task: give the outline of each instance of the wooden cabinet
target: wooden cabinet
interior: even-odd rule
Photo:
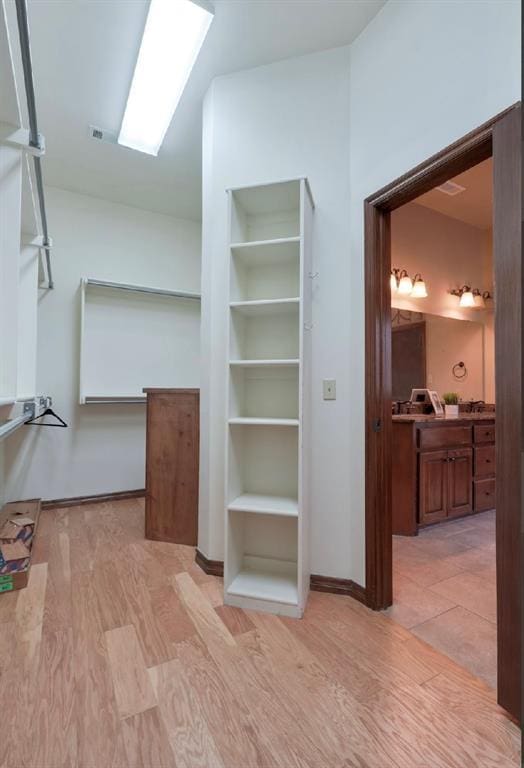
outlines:
[[[416,535],[418,527],[477,512],[495,508],[495,432],[494,419],[459,418],[450,423],[440,419],[405,417],[394,417],[393,430],[393,460],[392,511],[393,533],[401,535]]]
[[[469,513],[473,510],[472,498],[473,494],[472,481],[472,448],[465,448],[458,450],[448,451],[447,464],[447,487],[448,491],[447,508],[447,517],[461,516]]]
[[[433,451],[421,453],[419,459],[419,523],[424,524],[440,521],[453,516],[466,514],[472,511],[472,448],[449,451]]]
[[[145,532],[146,538],[161,541],[166,541],[193,546],[197,544],[198,514],[199,432],[199,391],[191,389],[145,389],[147,396],[146,475],[146,513]]]
[[[420,454],[419,473],[419,514],[421,522],[434,522],[447,518],[447,451],[434,451]]]

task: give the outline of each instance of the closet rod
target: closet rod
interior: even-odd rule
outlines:
[[[183,298],[201,301],[201,295],[196,293],[163,289],[138,285],[114,282],[88,278],[84,278],[84,284],[125,290],[130,291]]]
[[[0,425],[0,439],[3,439],[23,425],[28,417],[26,413],[21,416],[11,419]]]
[[[27,104],[29,123],[29,145],[42,150],[43,144],[38,129],[31,57],[26,0],[16,0],[17,19]],[[48,282],[49,290],[54,288],[50,256],[51,240],[49,236],[45,200],[41,162],[41,158],[35,155],[33,158],[38,200],[43,236],[43,247],[45,252]]]

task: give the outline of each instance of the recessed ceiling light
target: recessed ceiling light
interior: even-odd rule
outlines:
[[[213,11],[204,0],[198,0],[198,4],[189,0],[151,0],[135,70],[117,143],[148,154],[157,155],[213,18]]]

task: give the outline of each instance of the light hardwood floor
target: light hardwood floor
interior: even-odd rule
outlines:
[[[0,595],[0,679],[2,710],[0,721],[0,765],[10,768],[139,768],[258,768],[499,768],[519,765],[519,730],[495,704],[494,693],[486,685],[385,616],[373,613],[351,599],[312,592],[303,621],[239,611],[222,605],[220,580],[205,575],[193,562],[193,549],[143,540],[143,505],[139,500],[43,512],[28,589]]]

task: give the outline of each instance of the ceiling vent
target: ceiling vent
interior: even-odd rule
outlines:
[[[88,129],[90,138],[98,141],[102,141],[106,143],[117,144],[118,142],[118,138],[117,134],[102,128],[98,126],[90,125],[89,124]]]
[[[455,196],[465,191],[466,188],[452,181],[446,181],[445,183],[435,188],[445,194],[449,196]]]

